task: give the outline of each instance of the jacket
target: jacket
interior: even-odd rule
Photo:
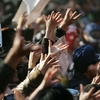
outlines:
[[[19,84],[16,88],[21,91],[21,92],[25,97],[29,95],[38,87],[42,80],[44,76],[41,74],[37,67],[35,67],[29,74],[24,81]]]
[[[91,80],[89,79],[82,73],[75,71],[75,73],[73,77],[68,83],[67,88],[72,88],[73,89],[80,90],[80,84],[83,84],[84,86],[91,83]]]

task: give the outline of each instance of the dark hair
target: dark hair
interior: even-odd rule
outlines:
[[[62,87],[50,87],[46,89],[39,92],[35,98],[34,100],[73,100],[73,96],[71,95],[69,91]],[[32,100],[33,100],[33,99],[32,98]]]
[[[98,61],[93,61],[95,62],[92,62],[88,64],[81,64],[83,63],[80,64],[74,63],[74,69],[79,72],[84,73],[86,72],[88,67],[89,67],[89,65],[93,64],[94,66],[97,62]]]

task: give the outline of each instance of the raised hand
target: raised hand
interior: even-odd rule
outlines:
[[[56,64],[57,65],[54,65],[48,69],[46,73],[42,82],[39,87],[42,89],[46,88],[53,85],[54,84],[58,82],[60,82],[60,80],[58,79],[52,80],[55,74],[57,73],[60,66]]]
[[[54,30],[58,25],[62,20],[61,15],[61,13],[59,12],[55,13],[53,10],[51,14],[52,15],[44,16],[44,20],[46,24],[46,28],[52,27]]]
[[[10,50],[10,51],[4,61],[5,63],[9,65],[13,68],[15,68],[18,64],[20,62],[21,58],[27,54],[32,51],[36,51],[40,49],[40,47],[31,43],[27,44],[25,44],[25,41],[21,34],[21,30],[17,30],[14,40],[12,47]]]
[[[52,47],[52,44],[50,40],[49,41],[48,54],[51,54],[52,57],[59,54],[64,50],[67,49],[68,45],[66,44],[62,45],[64,44],[61,43],[57,45],[53,45]]]
[[[90,100],[92,96],[94,89],[94,87],[90,89],[90,91],[89,92],[85,92],[84,89],[84,87],[81,83],[80,85],[80,93],[79,100]],[[94,98],[93,100],[95,100]]]
[[[70,25],[74,23],[81,15],[82,14],[78,14],[78,16],[76,10],[73,14],[71,8],[68,8],[66,11],[65,15],[62,22],[59,27],[65,31],[66,31],[66,28]]]
[[[59,67],[59,65],[55,65],[51,67],[50,67],[47,71],[44,77],[44,78],[41,83],[38,87],[31,95],[29,98],[29,100],[33,100],[36,95],[37,95],[40,90],[41,92],[41,90],[53,85],[54,84],[60,82],[60,80],[58,79],[52,80],[54,76],[58,71]]]
[[[12,48],[15,52],[16,53],[21,56],[23,56],[30,52],[31,51],[35,51],[41,48],[37,45],[31,44],[33,43],[25,44],[25,40],[24,39],[21,35],[21,31],[18,30],[15,37],[13,44],[13,47]]]
[[[18,21],[17,29],[22,29],[26,22],[27,22],[26,15],[25,14],[27,13],[23,13],[20,17]]]
[[[51,60],[51,54],[47,55],[46,59],[43,54],[42,52],[41,54],[40,63],[37,65],[39,66],[37,66],[41,73],[42,74],[44,75],[48,69],[48,68],[53,66],[54,65],[58,64],[59,60],[56,61],[56,58],[54,56]]]
[[[47,16],[44,16],[44,20],[46,24],[46,31],[45,38],[50,38],[48,39],[54,40],[54,30],[61,22],[62,21],[61,14],[60,12],[56,13],[53,11],[52,11],[51,15]]]

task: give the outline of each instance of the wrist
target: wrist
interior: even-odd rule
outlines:
[[[34,68],[36,65],[36,63],[30,63],[29,65],[29,69]]]
[[[23,28],[19,25],[18,24],[17,29],[21,29]]]
[[[60,25],[59,28],[60,28],[65,31],[66,31],[66,29],[69,25],[65,22],[67,21],[63,21]]]
[[[45,36],[45,38],[47,38],[53,41],[54,39],[54,30],[47,30]]]

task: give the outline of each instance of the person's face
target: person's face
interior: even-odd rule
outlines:
[[[96,75],[98,62],[95,64],[91,64],[88,68],[88,74],[90,77],[90,79],[93,79]]]

